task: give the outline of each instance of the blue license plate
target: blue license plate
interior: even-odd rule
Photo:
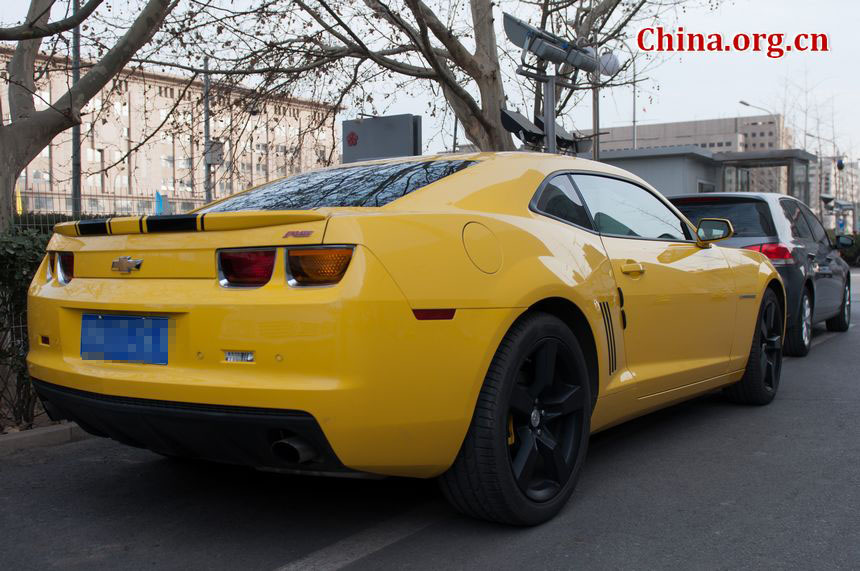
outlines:
[[[88,360],[115,361],[166,365],[168,361],[168,341],[169,319],[164,317],[124,316],[114,315],[83,314],[82,318],[81,333],[81,359]]]

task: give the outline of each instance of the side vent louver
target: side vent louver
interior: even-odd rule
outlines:
[[[616,353],[616,348],[614,330],[610,307],[608,302],[600,302],[600,306],[604,322],[607,340],[609,363],[609,373],[611,374],[615,372],[617,364]]]

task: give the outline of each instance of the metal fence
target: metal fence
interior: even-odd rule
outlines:
[[[0,254],[7,270],[0,285],[0,432],[11,427],[25,427],[45,421],[44,413],[39,406],[27,374],[25,358],[29,347],[26,308],[26,290],[29,276],[21,272],[34,272],[44,254],[44,247],[56,223],[78,219],[182,213],[203,205],[204,199],[189,191],[171,192],[175,196],[160,198],[156,193],[128,195],[84,191],[81,198],[80,215],[75,216],[70,191],[52,192],[38,185],[26,186],[19,184],[12,201],[12,233],[2,236],[5,246]]]
[[[190,191],[186,197],[181,196],[161,199],[156,196],[132,195],[120,195],[83,192],[81,199],[80,218],[84,219],[117,216],[129,216],[180,213],[189,211],[204,205],[203,197],[192,196]],[[73,206],[71,194],[67,192],[51,192],[31,190],[16,190],[13,205],[13,225],[20,227],[31,228],[47,233],[51,232],[54,224],[73,219]]]

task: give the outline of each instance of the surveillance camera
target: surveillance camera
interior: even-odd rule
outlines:
[[[535,27],[504,12],[503,19],[505,32],[510,41],[523,49],[531,52],[540,59],[557,64],[566,63],[585,72],[599,72],[604,75],[614,75],[620,68],[617,58],[611,54],[605,54],[599,58],[593,48],[581,48],[555,35]]]
[[[525,143],[534,146],[542,145],[544,141],[544,131],[536,126],[518,112],[505,109],[501,109],[501,116],[502,126],[508,131],[514,134]]]

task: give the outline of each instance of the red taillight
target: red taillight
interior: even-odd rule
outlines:
[[[221,284],[225,286],[246,287],[258,287],[267,284],[272,276],[276,255],[276,249],[242,250],[225,250],[219,252],[219,263]]]
[[[783,263],[791,263],[793,260],[792,253],[789,247],[780,243],[769,243],[765,244],[761,244],[746,246],[745,249],[755,250],[760,252],[773,261],[780,261]]]
[[[58,263],[58,278],[61,283],[68,283],[74,278],[74,257],[73,253],[67,252],[61,252],[57,254],[59,262]]]

